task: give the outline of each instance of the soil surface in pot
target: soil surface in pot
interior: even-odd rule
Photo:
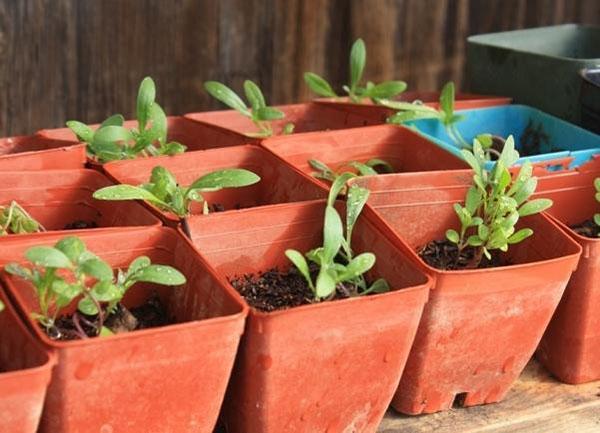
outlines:
[[[93,221],[76,220],[70,223],[69,223],[64,226],[64,230],[73,230],[86,229],[97,228],[98,224],[94,221]]]
[[[105,319],[104,326],[108,328],[115,334],[169,325],[174,322],[169,318],[165,307],[159,297],[155,293],[143,304],[134,308],[128,309],[119,303],[116,308],[116,310]],[[56,322],[54,328],[48,330],[42,326],[42,330],[51,338],[55,340],[68,341],[96,337],[97,335],[98,316],[88,316],[78,312],[74,314],[62,316]]]
[[[570,227],[573,231],[582,236],[598,239],[600,235],[600,227],[595,223],[593,219],[589,219],[581,223]]]
[[[230,283],[245,299],[249,305],[258,310],[268,312],[290,308],[302,305],[315,303],[314,294],[303,277],[295,267],[291,267],[286,273],[275,268],[256,274],[247,274],[237,277],[230,278]],[[330,300],[344,299],[352,296],[358,292],[358,287],[353,284],[344,283],[337,286],[335,295]],[[310,270],[313,282],[318,273],[318,267],[311,263]]]
[[[428,265],[441,270],[483,269],[509,265],[510,263],[502,258],[499,253],[495,250],[491,252],[492,257],[489,261],[484,255],[478,265],[474,265],[476,249],[471,247],[465,248],[459,256],[457,245],[447,240],[436,240],[430,242],[421,248],[417,250],[419,255]]]

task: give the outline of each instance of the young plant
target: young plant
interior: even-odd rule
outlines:
[[[305,278],[314,295],[315,301],[329,300],[335,297],[337,291],[349,296],[358,296],[373,293],[381,293],[389,290],[389,286],[385,279],[378,279],[368,288],[364,274],[372,268],[376,259],[374,253],[366,252],[355,256],[351,246],[352,233],[356,222],[369,196],[369,190],[353,185],[348,190],[346,206],[346,226],[345,233],[340,215],[334,207],[336,199],[348,180],[355,175],[351,173],[344,173],[335,180],[331,187],[325,212],[323,231],[323,245],[310,251],[303,255],[296,250],[288,249],[285,253],[288,258]],[[320,268],[314,282],[309,266],[308,261],[315,263]]]
[[[309,165],[316,171],[311,174],[317,178],[332,182],[339,177],[343,173],[348,171],[343,168],[351,168],[357,171],[361,176],[376,175],[382,173],[392,173],[394,170],[390,163],[381,159],[375,158],[362,163],[357,161],[352,161],[342,164],[336,171],[323,162],[314,159],[308,160]],[[381,171],[376,171],[377,167]]]
[[[400,94],[405,91],[407,86],[405,82],[401,81],[388,81],[378,84],[368,81],[364,87],[361,83],[366,62],[366,48],[363,40],[359,38],[353,44],[350,53],[349,70],[350,68],[350,81],[348,85],[344,85],[343,89],[348,95],[351,101],[355,103],[360,103],[367,98],[377,105],[382,100],[392,98]],[[312,72],[305,72],[304,79],[309,88],[315,93],[320,96],[327,97],[338,97],[330,84],[322,77]]]
[[[249,133],[245,135],[256,137],[268,137],[273,135],[272,121],[282,119],[286,116],[283,112],[273,107],[267,106],[262,92],[258,86],[251,80],[244,81],[244,89],[246,97],[250,104],[250,109],[246,104],[234,91],[222,83],[214,81],[208,81],[204,83],[205,90],[213,97],[251,120],[260,131],[256,133]],[[286,123],[283,128],[282,134],[291,134],[294,129],[294,123]]]
[[[114,312],[117,305],[122,299],[128,289],[138,282],[146,282],[170,286],[176,286],[186,283],[185,276],[170,266],[152,264],[148,257],[142,256],[133,260],[126,271],[119,269],[115,278],[113,270],[105,261],[86,249],[85,243],[77,237],[70,236],[62,239],[53,246],[38,246],[30,248],[24,253],[31,266],[25,266],[15,263],[5,265],[5,271],[30,282],[34,286],[40,310],[32,315],[46,331],[48,335],[57,339],[61,337],[60,329],[55,324],[62,310],[78,298],[77,311],[71,316],[79,338],[87,338],[87,333],[83,330],[82,322],[94,329],[97,335],[109,335],[113,332],[104,326],[107,317]],[[91,322],[89,316],[96,316]]]
[[[595,197],[596,201],[600,202],[600,178],[596,178],[594,181],[595,193]],[[598,226],[600,227],[600,213],[595,213],[593,217],[594,223]],[[597,235],[600,236],[600,233]]]
[[[179,185],[174,175],[164,167],[158,166],[152,170],[150,182],[136,186],[124,184],[106,187],[96,191],[93,195],[94,198],[102,200],[143,200],[155,206],[164,211],[170,212],[181,218],[189,216],[192,202],[203,202],[203,213],[207,214],[209,210],[208,204],[201,192],[212,192],[227,188],[234,188],[252,185],[260,181],[260,177],[253,172],[243,169],[224,169],[208,173],[195,180],[192,184],[186,187]]]
[[[65,123],[75,133],[79,140],[86,143],[88,153],[102,163],[115,160],[131,159],[141,156],[176,155],[185,151],[187,147],[177,142],[167,142],[167,118],[159,104],[155,102],[156,90],[154,82],[150,77],[145,77],[139,87],[136,108],[138,127],[129,129],[124,126],[124,117],[120,114],[112,115],[104,121],[96,131],[81,122],[72,120]]]
[[[37,233],[35,232],[45,231],[44,227],[38,222],[23,208],[15,201],[11,201],[10,205],[6,206],[0,206],[0,236],[12,234]]]
[[[457,245],[458,250],[457,261],[466,248],[474,248],[474,254],[466,268],[478,268],[483,256],[491,260],[491,251],[496,250],[506,252],[510,245],[519,243],[533,234],[533,230],[525,227],[515,232],[515,226],[520,218],[544,211],[552,205],[552,201],[548,199],[536,199],[528,201],[529,197],[534,193],[537,185],[537,178],[532,176],[532,165],[528,160],[522,166],[514,182],[508,169],[519,159],[519,153],[515,150],[513,137],[509,136],[499,157],[490,172],[485,169],[485,153],[479,141],[475,140],[473,146],[473,152],[466,150],[461,151],[465,159],[474,171],[473,184],[467,192],[464,206],[455,203],[454,208],[460,222],[460,231],[448,230],[445,235],[449,241]]]

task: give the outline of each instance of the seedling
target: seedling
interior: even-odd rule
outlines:
[[[183,153],[187,147],[175,141],[167,142],[167,118],[159,104],[155,102],[156,90],[154,82],[149,76],[142,80],[139,88],[136,107],[138,127],[129,129],[124,126],[124,117],[120,114],[112,115],[104,121],[96,131],[81,122],[72,120],[65,123],[75,133],[79,140],[86,143],[88,154],[101,162],[106,162],[116,160],[131,159],[141,156],[173,155]]]
[[[440,94],[439,104],[440,110],[424,105],[421,101],[409,102],[405,102],[386,100],[379,101],[382,105],[399,111],[393,115],[387,118],[387,123],[396,124],[402,124],[412,121],[422,119],[436,119],[442,123],[448,135],[451,139],[459,148],[472,150],[472,146],[463,137],[457,128],[457,124],[464,119],[464,115],[456,114],[454,110],[455,104],[455,88],[453,82],[448,82],[443,88]],[[492,154],[497,158],[501,153],[493,147],[495,140],[505,141],[500,137],[496,137],[486,133],[477,136],[476,138],[484,150],[489,160]]]
[[[272,121],[282,119],[286,116],[282,111],[266,105],[264,96],[257,84],[250,80],[244,81],[244,89],[246,97],[250,104],[250,109],[246,104],[233,90],[220,82],[212,81],[205,82],[204,86],[207,92],[213,97],[251,120],[260,131],[256,133],[249,133],[245,135],[256,137],[268,137],[273,135]],[[283,128],[282,134],[291,134],[294,129],[294,123],[286,123]]]
[[[35,232],[45,231],[44,227],[37,221],[22,207],[15,201],[11,201],[10,205],[6,206],[0,206],[0,236],[12,234],[37,233]]]
[[[126,271],[118,269],[116,279],[112,268],[104,261],[87,249],[83,241],[76,237],[70,236],[62,239],[53,246],[38,246],[30,248],[24,253],[31,266],[25,266],[15,263],[5,265],[5,271],[30,282],[34,287],[38,299],[39,309],[33,316],[52,338],[58,339],[62,336],[56,322],[62,310],[78,298],[77,311],[71,316],[79,338],[87,338],[87,333],[83,330],[82,321],[96,330],[96,335],[109,335],[113,333],[104,325],[106,318],[113,313],[127,291],[138,282],[146,282],[169,286],[177,286],[186,283],[185,276],[170,266],[152,264],[148,257],[141,256],[133,260]]]
[[[532,176],[532,164],[527,160],[521,168],[516,179],[512,181],[509,169],[519,158],[519,153],[515,150],[513,137],[509,136],[499,157],[490,172],[485,169],[485,153],[480,141],[474,140],[473,151],[465,150],[461,151],[466,161],[474,171],[473,184],[467,192],[464,206],[455,203],[454,209],[460,221],[460,232],[451,229],[446,232],[447,239],[458,246],[457,261],[466,248],[474,248],[474,255],[467,268],[478,268],[483,256],[491,260],[491,251],[497,249],[506,253],[510,245],[519,243],[533,234],[533,230],[525,227],[515,232],[515,226],[520,218],[544,211],[552,205],[552,201],[548,199],[527,200],[535,191],[537,184],[537,178]]]
[[[200,177],[186,187],[180,186],[172,173],[164,167],[158,166],[152,170],[150,182],[136,186],[124,184],[106,187],[96,191],[93,195],[94,198],[102,200],[143,200],[155,206],[164,211],[170,212],[183,219],[190,215],[192,202],[203,202],[203,213],[207,214],[209,210],[208,204],[201,192],[212,192],[227,188],[234,188],[252,185],[260,181],[260,177],[253,172],[243,169],[227,169],[211,172]]]
[[[361,176],[376,175],[382,173],[392,173],[394,170],[390,163],[381,159],[375,158],[362,163],[357,161],[351,161],[343,164],[336,170],[333,169],[326,164],[318,160],[312,159],[308,161],[309,165],[316,171],[311,174],[317,178],[332,182],[345,172],[349,172],[344,168],[351,168],[357,171]],[[376,170],[378,167],[379,171]]]
[[[353,185],[349,188],[346,206],[346,227],[345,234],[341,218],[334,206],[336,199],[348,180],[355,175],[351,173],[344,173],[334,180],[330,191],[324,217],[323,236],[323,245],[310,251],[303,255],[296,250],[288,249],[285,253],[288,258],[305,278],[314,295],[315,301],[329,300],[335,297],[337,290],[349,296],[356,296],[389,291],[389,285],[385,279],[378,279],[368,288],[364,274],[372,268],[376,260],[375,254],[369,252],[361,253],[355,257],[351,245],[352,233],[356,222],[369,196],[369,190]],[[314,282],[309,268],[308,261],[315,263],[319,268],[318,274]]]
[[[596,191],[595,196],[596,201],[600,202],[600,178],[596,178],[594,181],[594,186]],[[595,215],[594,213],[593,219],[596,225],[600,227],[600,213],[596,213]],[[600,233],[597,235],[600,236]]]
[[[363,40],[359,38],[353,44],[350,53],[349,69],[350,75],[350,81],[348,85],[344,85],[343,89],[348,95],[351,101],[355,103],[361,103],[365,99],[369,99],[374,103],[378,104],[382,100],[392,98],[400,94],[405,91],[407,86],[405,82],[401,81],[388,81],[378,84],[368,81],[364,87],[361,83],[366,62],[366,48]],[[313,92],[320,96],[337,98],[339,96],[335,92],[330,84],[322,77],[312,72],[305,72],[304,79],[306,83]]]

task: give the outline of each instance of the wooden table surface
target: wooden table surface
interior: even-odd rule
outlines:
[[[377,433],[535,433],[600,433],[600,381],[577,386],[562,384],[554,379],[535,361],[531,361],[503,402],[489,405],[454,409],[436,414],[417,416],[403,416],[389,410]]]

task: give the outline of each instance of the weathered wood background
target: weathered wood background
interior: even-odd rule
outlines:
[[[239,90],[244,79],[250,78],[259,82],[272,103],[286,103],[310,98],[301,74],[308,70],[322,74],[338,86],[346,79],[348,50],[353,40],[360,36],[366,40],[368,53],[367,76],[374,81],[395,77],[407,81],[412,89],[435,90],[449,78],[462,83],[466,35],[564,22],[600,23],[600,1],[596,0],[0,0],[0,136],[28,133],[44,127],[58,127],[71,117],[93,123],[116,111],[131,117],[138,83],[146,74],[155,78],[159,91],[158,99],[170,115],[219,107],[203,92],[202,82],[208,79],[222,80]]]

